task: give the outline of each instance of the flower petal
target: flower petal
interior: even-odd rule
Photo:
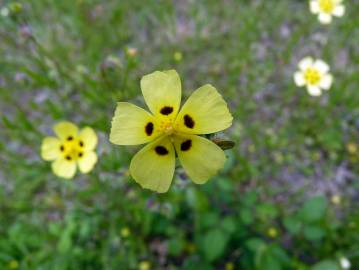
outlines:
[[[41,156],[44,160],[49,161],[50,161],[54,160],[58,158],[61,152],[60,151],[60,147],[61,143],[59,139],[55,137],[45,137],[42,143],[41,148]]]
[[[94,150],[98,142],[98,138],[95,132],[92,128],[88,127],[84,127],[86,128],[81,129],[79,135],[79,141],[80,139],[83,143],[83,149],[86,151]]]
[[[320,86],[309,85],[307,88],[309,94],[313,96],[320,96],[322,91],[321,90],[319,87]]]
[[[305,71],[305,70],[313,65],[313,61],[314,62],[312,57],[306,57],[302,59],[298,64],[299,69],[303,71]]]
[[[319,4],[317,0],[313,0],[311,1],[310,2],[310,11],[315,14],[319,13],[320,9],[320,8]]]
[[[78,160],[78,162],[79,168],[82,173],[87,173],[91,171],[96,163],[98,159],[98,158],[95,152],[93,151],[89,151],[91,152],[84,152],[84,153],[83,157]]]
[[[332,20],[332,16],[330,14],[324,13],[320,13],[318,17],[319,21],[323,24],[329,24]]]
[[[68,179],[73,178],[76,172],[76,162],[74,161],[69,161],[61,157],[62,158],[59,158],[52,163],[52,169],[55,175]]]
[[[150,74],[144,76],[141,80],[141,87],[144,98],[150,110],[155,116],[159,115],[175,118],[179,110],[181,99],[181,83],[180,78],[178,74],[175,70],[169,70],[163,72],[157,71]]]
[[[182,108],[176,119],[175,128],[177,131],[189,134],[208,134],[217,132],[225,129],[231,126],[233,118],[228,109],[227,104],[222,97],[213,86],[208,84],[199,88],[191,95]]]
[[[161,138],[147,145],[138,152],[133,158],[130,165],[130,172],[135,181],[140,184],[144,188],[162,193],[167,192],[171,184],[175,168],[175,153],[174,148],[168,137]]]
[[[78,129],[77,126],[70,122],[65,121],[59,123],[54,126],[54,131],[57,136],[61,139],[64,140],[69,137],[76,137],[78,133]]]
[[[322,74],[324,74],[328,72],[330,68],[329,68],[328,64],[327,64],[322,60],[319,59],[314,61],[314,67]]]
[[[176,136],[174,141],[177,154],[184,169],[193,182],[197,184],[202,184],[208,181],[212,176],[216,175],[221,168],[223,168],[226,159],[224,151],[218,146],[214,143],[209,140],[199,136],[193,135],[186,136]]]
[[[134,145],[146,143],[153,140],[158,136],[157,125],[154,117],[149,113],[143,109],[130,103],[124,102],[119,102],[116,109],[115,114],[112,120],[112,125],[110,135],[110,141],[115,144],[122,145]]]
[[[344,5],[337,5],[334,9],[332,14],[335,16],[340,17],[342,17],[343,16],[345,12],[345,8]]]
[[[306,83],[306,82],[303,72],[299,71],[297,72],[295,72],[294,75],[294,80],[296,85],[300,87],[304,86]]]
[[[330,86],[331,87],[333,80],[333,76],[330,74],[325,74],[322,78],[320,82],[319,86],[325,90],[329,90]]]

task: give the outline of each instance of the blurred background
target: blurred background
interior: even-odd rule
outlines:
[[[346,1],[346,15],[323,27],[309,10],[308,1],[290,0],[107,0],[38,0],[12,1],[0,0],[0,269],[73,270],[85,269],[156,270],[218,270],[326,270],[359,269],[359,181],[358,176],[359,90],[359,1]],[[128,101],[144,106],[139,85],[140,77],[156,70],[163,70],[175,68],[181,76],[185,97],[204,83],[214,84],[228,102],[235,119],[233,126],[223,135],[236,142],[235,148],[226,152],[228,160],[222,172],[204,185],[194,185],[179,168],[169,192],[161,195],[143,189],[132,180],[128,172],[130,159],[139,148],[111,145],[108,140],[111,120],[117,101]],[[86,175],[77,174],[73,180],[64,180],[53,175],[50,163],[41,160],[40,149],[43,138],[52,134],[52,126],[62,120],[69,120],[81,126],[90,125],[99,135],[98,162],[94,170]],[[322,59],[330,65],[335,79],[331,90],[316,98],[309,96],[304,88],[297,88],[292,80],[298,61],[307,55]]]

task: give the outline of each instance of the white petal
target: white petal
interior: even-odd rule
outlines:
[[[306,80],[305,80],[303,72],[298,71],[294,73],[294,78],[295,84],[299,87],[301,87],[305,85],[306,84]]]
[[[340,17],[342,17],[343,16],[345,12],[345,8],[344,5],[339,5],[335,7],[332,14],[335,16]]]
[[[328,64],[327,64],[322,60],[319,59],[314,62],[314,67],[322,74],[324,74],[328,72],[330,68],[329,68]]]
[[[310,1],[310,11],[315,14],[319,13],[320,9],[318,1],[314,0]]]
[[[323,76],[319,84],[319,86],[325,90],[329,90],[330,86],[331,87],[333,80],[333,76],[331,74],[327,74]]]
[[[313,96],[320,96],[321,94],[321,89],[317,86],[313,86],[311,85],[307,87],[308,93]]]
[[[310,57],[306,57],[304,58],[299,62],[298,67],[301,69],[299,70],[305,71],[307,68],[312,66],[313,64],[313,59]]]
[[[318,19],[319,17],[319,21],[323,24],[329,24],[332,20],[332,16],[330,14],[324,13],[320,13]]]

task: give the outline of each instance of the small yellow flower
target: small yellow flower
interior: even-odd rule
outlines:
[[[315,60],[310,57],[306,57],[300,61],[298,65],[300,71],[294,72],[294,80],[297,86],[301,87],[306,86],[309,94],[313,96],[318,96],[322,94],[322,90],[328,90],[331,86],[333,81],[333,77],[329,72],[329,66],[323,61],[319,59]]]
[[[129,56],[134,57],[136,56],[138,52],[136,48],[131,47],[127,48],[127,51],[126,51]]]
[[[338,195],[333,195],[331,198],[331,202],[336,205],[342,204],[341,203],[341,197]]]
[[[183,56],[181,52],[177,51],[178,52],[175,52],[173,56],[175,61],[178,62],[180,62],[182,60]]]
[[[234,269],[234,264],[232,262],[228,262],[227,264],[226,262],[225,269],[226,270],[234,270],[235,268]]]
[[[311,0],[310,3],[310,11],[314,14],[318,14],[318,18],[321,23],[324,24],[329,24],[332,20],[332,16],[341,17],[343,16],[345,12],[345,8],[343,4],[342,5],[343,0]]]
[[[41,155],[44,160],[49,161],[53,161],[52,166],[53,171],[57,176],[69,179],[75,175],[77,167],[77,165],[82,173],[87,173],[92,170],[97,161],[97,156],[94,151],[98,141],[97,136],[93,129],[89,127],[85,127],[79,131],[77,126],[70,122],[61,122],[54,126],[54,131],[57,137],[47,137],[43,140],[41,148]]]
[[[121,229],[121,236],[125,238],[127,238],[130,234],[131,233],[128,227],[125,227]]]
[[[146,261],[141,261],[139,264],[139,270],[150,270],[151,265],[150,262]]]
[[[353,155],[357,153],[358,153],[358,146],[354,143],[350,142],[352,143],[348,143],[347,146],[347,151],[350,152],[348,153]]]
[[[272,227],[270,228],[269,228],[267,232],[268,236],[272,238],[276,238],[278,236],[278,232],[276,228]]]
[[[17,260],[11,260],[8,264],[8,268],[13,269],[17,269],[19,266],[19,264]]]
[[[209,134],[221,131],[231,126],[233,119],[224,100],[214,87],[208,84],[201,87],[192,94],[180,110],[181,96],[181,79],[175,70],[161,72],[157,71],[143,77],[141,81],[141,87],[144,98],[151,112],[150,113],[141,108],[126,102],[119,102],[112,120],[112,126],[110,136],[110,141],[115,144],[122,145],[135,145],[149,143],[133,157],[130,166],[130,172],[135,181],[139,183],[142,187],[162,193],[168,191],[174,174],[176,154],[189,177],[197,184],[203,184],[223,167],[226,157],[224,151],[213,142],[199,135],[204,134]]]

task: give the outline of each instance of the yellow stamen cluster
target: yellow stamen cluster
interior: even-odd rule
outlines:
[[[333,11],[335,7],[334,1],[332,0],[319,0],[319,6],[322,11],[326,13],[331,14]]]
[[[317,85],[321,78],[321,76],[318,70],[314,68],[309,68],[305,71],[304,76],[306,81],[311,85]]]
[[[69,161],[77,160],[81,158],[82,158],[83,154],[84,143],[80,140],[71,136],[69,136],[60,146],[60,150],[65,159]]]

